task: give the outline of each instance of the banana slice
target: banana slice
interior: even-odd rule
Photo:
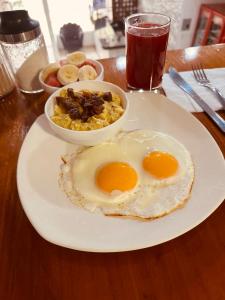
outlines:
[[[85,53],[80,51],[77,51],[72,53],[66,56],[68,57],[66,59],[69,64],[73,64],[77,66],[78,66],[84,63],[86,59],[86,57]]]
[[[97,75],[96,71],[92,66],[88,65],[85,65],[79,69],[78,78],[80,81],[85,80],[92,80],[96,79]]]
[[[43,82],[51,73],[53,73],[57,72],[60,67],[59,63],[53,63],[49,64],[46,68],[43,69],[42,74],[42,78]]]
[[[78,77],[79,68],[74,65],[70,64],[68,64],[61,67],[60,68],[57,73],[57,78],[60,82],[63,86],[64,85],[77,81]]]

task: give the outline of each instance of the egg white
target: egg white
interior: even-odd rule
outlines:
[[[191,161],[191,157],[190,154],[183,144],[182,144],[172,137],[163,133],[154,131],[146,130],[136,130],[128,134],[122,133],[120,136],[121,142],[121,146],[124,150],[129,152],[129,158],[133,161],[138,161],[141,166],[143,159],[148,153],[155,151],[166,152],[173,156],[178,162],[179,167],[175,175],[167,178],[161,179],[155,177],[148,172],[141,168],[141,177],[142,183],[156,187],[156,186],[160,187],[169,185],[174,183],[181,179],[181,177],[185,175],[188,166]]]
[[[61,170],[60,183],[67,196],[75,203],[91,211],[100,211],[108,215],[122,215],[135,216],[143,218],[154,218],[168,213],[181,205],[189,195],[194,177],[194,169],[190,154],[184,146],[172,137],[158,132],[146,130],[137,130],[129,133],[125,132],[119,134],[110,142],[87,148],[81,148],[75,153],[64,158],[65,160]],[[125,162],[131,165],[136,171],[138,175],[138,180],[134,189],[125,192],[115,191],[109,194],[102,191],[95,185],[95,174],[99,167],[112,161],[119,162]],[[145,155],[152,151],[161,151],[166,152],[172,155],[178,160],[179,168],[176,174],[170,178],[162,179],[158,179],[151,175],[143,169],[142,162]]]
[[[140,189],[139,174],[141,171],[141,166],[136,162],[129,159],[129,155],[122,150],[119,143],[109,142],[111,143],[104,143],[97,146],[86,148],[71,155],[67,157],[63,157],[66,163],[62,166],[61,185],[67,194],[73,202],[79,202],[80,205],[85,207],[92,211],[99,207],[108,206],[116,206],[120,207],[125,203],[134,199]],[[114,162],[125,162],[134,168],[138,175],[138,179],[135,187],[131,190],[123,192],[119,191],[114,191],[110,194],[105,192],[98,188],[95,182],[96,171],[102,166],[113,161]]]

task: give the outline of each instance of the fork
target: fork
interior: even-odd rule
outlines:
[[[203,86],[206,87],[216,94],[218,99],[222,105],[223,109],[225,109],[225,99],[219,90],[214,86],[212,84],[207,77],[205,72],[201,64],[193,66],[192,65],[192,70],[195,78],[198,83]]]

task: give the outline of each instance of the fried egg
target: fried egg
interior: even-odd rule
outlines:
[[[61,169],[60,180],[60,185],[73,203],[93,212],[101,212],[106,215],[110,215],[133,216],[143,218],[155,218],[167,214],[183,204],[189,195],[194,177],[194,169],[190,153],[183,145],[171,136],[156,131],[144,130],[136,130],[131,132],[122,132],[109,142],[106,142],[93,147],[84,147],[78,148],[76,152],[63,158],[64,162]]]

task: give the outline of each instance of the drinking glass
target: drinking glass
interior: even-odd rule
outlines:
[[[125,19],[126,45],[126,72],[127,84],[129,88],[134,89],[152,90],[158,88],[161,84],[166,55],[171,18],[165,15],[156,13],[138,13],[130,16]]]

